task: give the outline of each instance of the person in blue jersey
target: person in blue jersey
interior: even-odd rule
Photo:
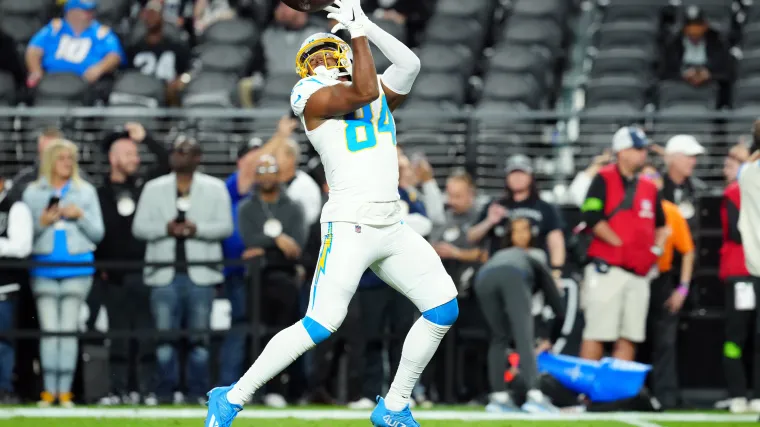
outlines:
[[[93,186],[80,178],[77,160],[77,148],[72,142],[60,139],[52,142],[46,147],[43,153],[38,180],[30,184],[23,193],[23,200],[32,212],[34,228],[33,259],[40,262],[57,263],[90,263],[94,261],[94,251],[104,234],[104,226],[97,192]],[[77,330],[80,308],[89,293],[93,282],[94,266],[48,267],[42,266],[31,270],[31,284],[36,303],[40,327],[43,332],[64,332],[71,333]],[[78,356],[78,342],[76,337],[56,337],[43,337],[40,341],[40,354],[44,383],[40,404],[49,407],[57,399],[62,406],[73,405],[71,389]]]
[[[64,7],[64,17],[53,19],[33,36],[28,45],[25,56],[28,73],[27,82],[28,87],[35,87],[45,73],[75,73],[91,83],[97,82],[103,77],[109,75],[119,68],[125,57],[119,38],[110,27],[101,24],[94,19],[96,4],[93,0],[68,0]]]
[[[375,405],[374,397],[382,391],[385,376],[383,359],[384,337],[387,325],[391,333],[401,334],[410,328],[414,321],[415,306],[400,293],[391,288],[369,269],[360,278],[358,295],[366,342],[364,354],[365,365],[360,399],[349,404],[350,409],[372,409]],[[399,196],[407,214],[404,220],[410,227],[423,236],[429,234],[432,229],[432,223],[427,217],[426,207],[415,188],[407,183],[407,179],[413,172],[410,160],[405,154],[399,152]],[[400,346],[402,339],[390,341],[388,348],[391,376],[395,374],[399,364]]]

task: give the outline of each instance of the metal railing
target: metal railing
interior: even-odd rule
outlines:
[[[401,109],[395,113],[398,144],[406,150],[423,152],[432,164],[440,184],[454,168],[465,168],[475,177],[477,186],[488,193],[503,188],[503,165],[508,156],[517,153],[527,154],[536,159],[538,185],[544,189],[569,182],[578,170],[585,168],[591,158],[609,147],[612,134],[621,125],[637,123],[645,129],[656,144],[664,145],[668,137],[680,133],[694,134],[707,147],[707,155],[699,162],[696,174],[707,181],[721,181],[720,166],[729,146],[751,132],[752,122],[760,115],[760,111],[719,111],[704,113],[641,112],[634,114],[611,111],[604,113],[559,113],[548,111],[492,111],[484,112],[462,111],[412,111]],[[203,169],[212,175],[223,176],[234,171],[237,144],[252,137],[269,138],[275,131],[278,119],[289,112],[285,110],[255,109],[163,109],[106,107],[100,108],[19,108],[0,108],[0,163],[13,171],[35,161],[37,132],[45,126],[57,126],[71,139],[80,144],[83,167],[97,179],[107,168],[107,159],[99,144],[105,133],[128,121],[139,121],[159,140],[165,140],[180,132],[193,132],[204,147]],[[294,137],[304,145],[302,163],[315,154],[301,130]],[[148,155],[143,162],[149,165],[152,160]]]

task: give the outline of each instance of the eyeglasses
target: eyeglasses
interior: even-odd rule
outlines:
[[[266,174],[274,174],[278,172],[278,169],[276,165],[272,165],[268,166],[261,166],[256,169],[257,174],[261,175]]]
[[[661,178],[661,174],[657,172],[653,172],[649,173],[643,174],[643,176],[653,180],[656,180]]]

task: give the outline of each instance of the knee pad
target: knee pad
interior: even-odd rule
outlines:
[[[723,351],[724,356],[729,359],[742,359],[742,349],[739,345],[735,343],[727,340],[724,344]]]
[[[441,326],[452,326],[458,318],[459,310],[457,299],[455,298],[449,302],[437,307],[428,310],[422,313],[424,318],[434,324]]]
[[[333,333],[322,325],[310,317],[306,316],[301,321],[307,332],[310,337],[315,345],[320,343],[327,339]]]

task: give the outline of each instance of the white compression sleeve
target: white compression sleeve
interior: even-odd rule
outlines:
[[[383,83],[394,92],[400,95],[405,95],[409,93],[421,67],[420,61],[414,52],[403,43],[369,20],[364,26],[368,39],[393,63],[382,75]]]

